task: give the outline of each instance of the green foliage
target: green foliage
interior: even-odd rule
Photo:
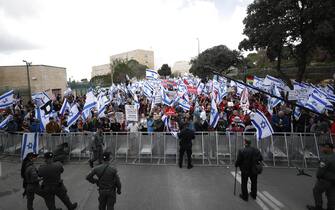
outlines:
[[[161,76],[165,76],[164,77],[171,75],[171,69],[168,64],[163,64],[161,68],[158,70],[158,74]]]
[[[306,67],[311,60],[313,54],[317,47],[322,47],[332,54],[334,54],[335,44],[335,0],[280,0],[276,1],[270,0],[257,0],[248,6],[247,15],[243,22],[245,24],[244,33],[248,38],[240,42],[239,49],[248,50],[253,50],[266,49],[267,57],[272,61],[277,61],[277,70],[282,77],[286,77],[281,70],[281,61],[283,57],[289,60],[295,60],[298,68],[296,79],[300,82],[304,75]]]
[[[242,58],[241,54],[237,51],[235,50],[231,50],[227,47],[223,45],[219,45],[206,50],[200,54],[197,58],[191,60],[191,64],[190,73],[191,73],[203,79],[212,75],[212,70],[215,70],[221,73],[228,73],[227,71],[229,67],[233,66],[234,67],[240,67],[242,64]]]
[[[149,68],[145,65],[143,65],[138,62],[139,61],[133,60],[117,60],[112,63],[114,75],[113,73],[113,82],[116,83],[125,83],[126,81],[126,75],[130,76],[128,77],[131,78],[135,77],[138,79],[143,79],[145,76],[146,69]]]

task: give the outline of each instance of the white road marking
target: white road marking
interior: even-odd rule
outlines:
[[[280,210],[280,208],[284,208],[284,205],[267,192],[265,191],[263,192],[266,192],[267,196],[263,195],[262,193],[258,191],[257,194],[256,203],[264,210],[269,210],[269,209],[265,204],[265,203],[273,209],[276,210]],[[235,179],[241,184],[241,176],[238,172]],[[248,190],[250,191],[251,186],[249,185],[251,184],[249,180],[248,183]],[[233,177],[235,177],[235,173],[233,170],[231,173]]]
[[[284,204],[283,204],[275,198],[269,193],[267,191],[263,191],[263,194],[274,203],[281,208],[284,208],[285,207]]]

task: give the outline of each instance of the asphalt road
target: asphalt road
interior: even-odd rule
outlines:
[[[220,210],[224,209],[231,210],[239,210],[243,209],[254,210],[275,210],[286,209],[299,210],[305,209],[306,204],[313,204],[312,189],[316,177],[296,176],[296,169],[274,168],[265,168],[263,174],[259,176],[258,197],[256,201],[251,199],[247,202],[241,200],[238,196],[240,192],[239,175],[237,175],[237,195],[233,196],[234,178],[234,168],[220,167],[195,167],[190,170],[185,168],[181,169],[175,166],[137,165],[116,165],[122,184],[122,194],[117,197],[117,202],[114,209],[121,210],[212,210]],[[97,192],[96,186],[88,183],[84,178],[90,169],[86,162],[74,162],[64,166],[65,170],[63,177],[64,182],[68,190],[71,200],[79,203],[79,210],[87,210],[98,209]],[[22,181],[20,177],[20,163],[11,161],[1,161],[0,194],[0,210],[8,210],[10,209],[25,210],[26,200],[22,198]],[[46,210],[44,202],[40,197],[36,196],[34,203],[35,210]],[[66,209],[64,205],[57,199],[57,206]],[[307,171],[314,176],[315,171]]]

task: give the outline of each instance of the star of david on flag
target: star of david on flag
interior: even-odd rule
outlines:
[[[254,126],[256,129],[257,133],[256,133],[258,141],[259,140],[265,138],[272,135],[274,132],[272,127],[268,120],[263,113],[258,110],[256,112],[251,114],[251,121]]]
[[[33,153],[38,154],[39,152],[39,137],[38,133],[24,133],[22,137],[21,150],[21,160],[23,160],[26,156],[29,153]]]

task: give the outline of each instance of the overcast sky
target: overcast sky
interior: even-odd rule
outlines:
[[[216,45],[223,44],[232,49],[237,49],[239,43],[242,39],[243,25],[242,21],[246,14],[246,7],[253,0],[56,0],[0,0],[0,65],[22,65],[23,58],[36,64],[54,65],[67,68],[67,76],[79,80],[83,78],[90,78],[92,65],[108,64],[110,55],[136,49],[152,49],[155,54],[155,69],[159,68],[163,63],[167,63],[171,66],[178,60],[188,60],[197,55],[198,48],[197,43],[197,37],[199,37],[201,51]]]

